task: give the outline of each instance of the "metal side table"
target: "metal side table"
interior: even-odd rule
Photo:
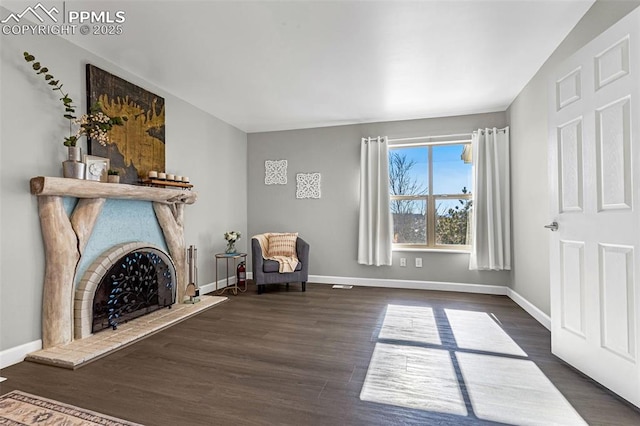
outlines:
[[[216,289],[215,294],[219,295],[224,294],[224,292],[228,290],[232,291],[235,296],[240,292],[245,292],[247,289],[247,282],[245,281],[244,289],[238,286],[237,275],[233,285],[228,285],[229,275],[229,262],[232,261],[233,266],[233,270],[235,273],[238,262],[238,258],[246,262],[247,253],[216,253],[215,256],[215,265]],[[218,261],[222,259],[226,260],[226,268],[227,286],[219,290],[218,289]]]

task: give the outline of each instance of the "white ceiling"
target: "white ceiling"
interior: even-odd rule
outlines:
[[[246,132],[254,132],[345,124],[457,115],[505,110],[559,44],[589,8],[594,0],[550,1],[529,0],[513,1],[333,1],[256,1],[137,1],[67,2],[79,9],[79,3],[95,10],[98,3],[105,10],[122,10],[126,12],[123,36],[71,36],[69,40],[83,47]]]

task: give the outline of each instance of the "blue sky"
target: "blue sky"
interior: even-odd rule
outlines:
[[[434,194],[447,194],[460,193],[462,188],[465,187],[469,190],[471,187],[471,164],[464,164],[460,157],[463,146],[461,143],[454,145],[438,145],[433,147],[433,160]],[[427,187],[428,181],[428,150],[426,146],[417,146],[419,147],[401,148],[397,151],[407,155],[408,159],[415,161],[415,164],[410,173],[412,177],[416,178],[424,187]]]

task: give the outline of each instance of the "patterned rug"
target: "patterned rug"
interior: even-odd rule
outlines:
[[[97,425],[112,426],[132,426],[141,425],[70,405],[15,390],[0,397],[0,425],[54,425],[77,426]]]

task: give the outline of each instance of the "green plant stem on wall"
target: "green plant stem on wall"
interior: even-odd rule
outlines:
[[[105,146],[109,140],[108,133],[115,125],[121,126],[129,119],[125,116],[120,116],[110,117],[103,113],[102,103],[97,102],[91,106],[89,114],[84,114],[79,120],[75,115],[75,107],[72,100],[67,93],[62,90],[63,85],[50,73],[48,68],[42,66],[40,62],[35,62],[35,56],[27,52],[24,52],[24,60],[30,63],[33,62],[32,67],[36,72],[37,76],[42,74],[48,85],[52,86],[52,90],[60,92],[62,96],[60,99],[64,106],[64,112],[63,117],[69,121],[69,137],[65,138],[63,144],[68,147],[75,146],[81,137],[85,136],[93,138],[98,141],[101,145]],[[75,135],[72,133],[72,123],[78,124],[79,128]]]
[[[48,68],[41,65],[40,62],[35,62],[35,57],[27,52],[23,52],[24,58],[29,63],[33,62],[32,67],[36,72],[37,75],[42,75],[48,85],[52,86],[52,90],[60,92],[62,96],[60,99],[62,101],[64,108],[64,112],[63,117],[69,121],[69,128],[70,136],[64,139],[64,146],[76,146],[79,137],[72,135],[72,120],[76,119],[75,115],[75,107],[72,100],[67,93],[62,90],[63,84],[50,73]]]

